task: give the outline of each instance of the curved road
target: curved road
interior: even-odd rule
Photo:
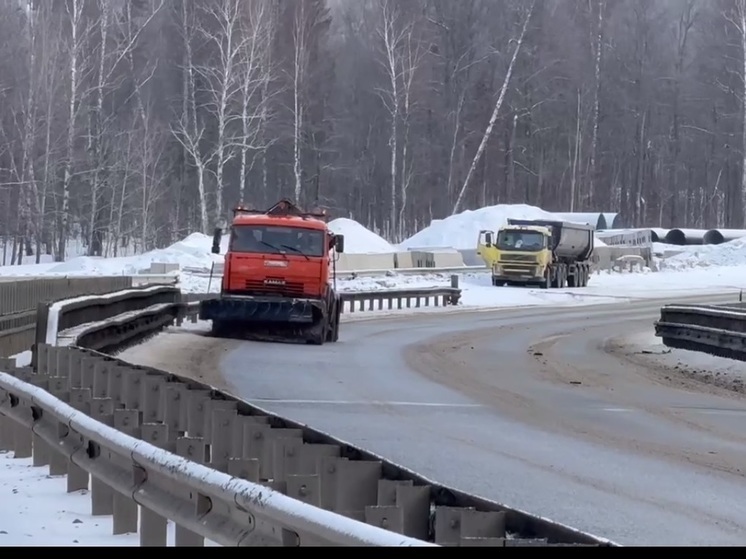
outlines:
[[[604,536],[623,544],[656,545],[740,545],[746,543],[746,428],[746,402],[739,395],[703,385],[698,387],[608,352],[615,337],[651,329],[660,307],[660,300],[589,307],[530,308],[485,312],[458,313],[345,323],[339,343],[316,347],[245,342],[222,358],[221,372],[238,397],[371,450],[435,480]]]

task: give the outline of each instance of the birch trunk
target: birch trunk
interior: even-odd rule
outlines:
[[[73,0],[65,4],[71,25],[70,46],[70,78],[68,106],[68,120],[65,153],[65,160],[62,190],[62,200],[60,210],[60,221],[57,251],[55,258],[58,262],[64,261],[66,254],[66,244],[68,232],[70,195],[73,170],[74,144],[76,129],[76,120],[79,97],[78,87],[81,46],[80,28],[83,12],[83,0]]]
[[[536,0],[532,0],[521,30],[501,89],[492,114],[481,141],[467,174],[451,213],[455,214],[459,212],[473,175],[477,166],[483,155],[497,120],[508,89],[518,56],[522,47],[528,28],[534,9]]]

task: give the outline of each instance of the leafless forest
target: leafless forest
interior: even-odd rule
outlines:
[[[126,244],[143,250],[167,244],[194,231],[206,232],[240,200],[262,207],[286,196],[357,220],[397,241],[436,218],[487,204],[524,202],[552,210],[620,210],[630,225],[742,226],[746,193],[746,55],[746,0],[92,0],[0,0],[0,236],[13,241],[14,253],[63,255],[69,238],[83,238],[91,255],[115,255]]]

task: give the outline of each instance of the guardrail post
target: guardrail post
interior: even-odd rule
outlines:
[[[223,407],[219,407],[212,409],[211,414],[212,420],[210,442],[210,466],[222,472],[227,473],[230,459],[236,456],[233,448],[234,432],[238,424],[238,417],[235,402],[229,402],[235,405],[229,408]]]
[[[115,491],[104,483],[92,475],[91,478],[91,490],[92,516],[114,515],[114,497]],[[92,399],[89,405],[91,417],[96,420],[108,426],[113,426],[113,415],[114,411],[113,406],[113,401],[110,399]],[[103,453],[96,460],[103,461],[109,460]],[[85,380],[92,384],[93,379],[91,374],[89,378],[86,374]],[[91,394],[91,388],[85,388],[89,398]]]
[[[145,507],[140,507],[140,547],[167,547],[168,524],[167,519],[150,510]],[[170,449],[169,438],[169,429],[167,425],[149,424],[143,424],[141,430],[141,438],[154,446],[164,449]]]
[[[38,351],[38,347],[42,344],[46,344],[49,309],[52,303],[46,302],[41,302],[37,304],[35,335],[35,342],[32,347],[31,365],[33,369],[37,369],[39,356]]]
[[[17,459],[31,458],[33,450],[33,442],[32,431],[26,425],[14,421],[13,436],[13,442],[14,458]],[[29,407],[25,401],[21,400],[18,405],[24,415],[31,415],[30,405]]]
[[[1,414],[0,415],[0,450],[5,452],[13,450],[13,420]]]
[[[168,427],[169,440],[174,442],[181,435],[186,431],[186,407],[188,392],[188,385],[181,383],[174,382],[167,383],[162,391],[163,405],[163,421]]]
[[[138,506],[136,502],[132,500],[131,495],[124,495],[114,491],[113,502],[113,522],[112,531],[113,535],[118,535],[128,533],[136,533],[138,529]],[[113,415],[113,424],[116,429],[130,436],[137,438],[139,434],[139,414],[137,410],[114,410]]]
[[[205,453],[206,447],[203,439],[195,437],[182,437],[176,440],[176,453],[180,456],[201,464],[205,464]],[[176,524],[175,529],[175,547],[204,547],[204,538],[180,525]],[[190,500],[195,508],[197,507],[197,499],[196,495],[192,495]]]
[[[354,519],[365,522],[365,507],[376,505],[378,492],[378,483],[382,475],[382,463],[377,461],[350,461],[346,459],[339,459],[337,463],[336,476],[336,496],[334,510],[339,513]]]
[[[159,423],[162,417],[161,408],[161,389],[165,386],[166,382],[163,377],[150,374],[145,374],[141,380],[141,399],[142,423]]]

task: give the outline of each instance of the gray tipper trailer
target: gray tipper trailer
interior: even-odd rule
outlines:
[[[559,221],[508,219],[506,225],[498,232],[497,247],[500,256],[493,269],[493,284],[535,284],[542,288],[586,287],[591,273],[591,257],[594,249],[595,227],[587,224]],[[532,250],[512,246],[506,241],[511,233],[516,237],[522,235],[536,237],[536,233],[541,233],[543,240],[541,247],[532,246]]]

